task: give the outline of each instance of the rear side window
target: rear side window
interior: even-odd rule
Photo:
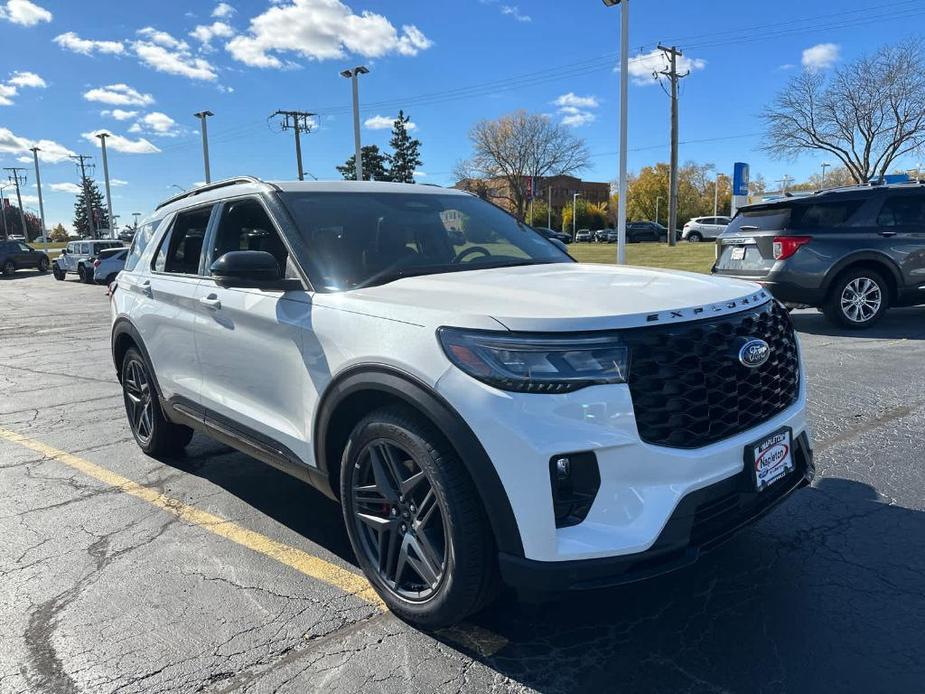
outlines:
[[[157,272],[188,275],[198,275],[203,243],[211,214],[212,206],[178,214],[171,228],[162,241],[154,260],[153,269]]]
[[[887,197],[877,219],[877,226],[925,226],[925,197],[917,196],[904,195]]]
[[[150,242],[155,230],[162,220],[157,220],[147,223],[139,227],[133,238],[126,260],[125,267],[126,271],[132,271],[135,267],[141,256]]]
[[[863,204],[863,200],[843,200],[845,201],[799,205],[794,205],[791,215],[790,228],[799,230],[816,229],[845,226]]]

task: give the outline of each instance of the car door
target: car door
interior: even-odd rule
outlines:
[[[210,204],[179,212],[168,223],[168,229],[162,235],[151,258],[149,272],[134,273],[119,285],[137,297],[132,314],[149,354],[157,380],[166,399],[199,409],[201,376],[195,336],[195,322],[198,312],[197,301],[203,245],[214,205]]]
[[[20,268],[37,267],[38,263],[39,254],[25,243],[21,242],[17,242],[16,244],[17,262],[17,266]]]
[[[888,193],[876,218],[876,233],[879,238],[877,245],[899,265],[905,287],[924,296],[912,296],[914,302],[925,302],[925,194],[917,190]]]
[[[211,277],[205,277],[199,288],[197,307],[197,342],[203,377],[201,392],[207,418],[219,426],[232,428],[264,443],[281,444],[303,462],[309,463],[314,459],[310,447],[310,415],[319,391],[309,376],[313,349],[303,358],[304,335],[311,335],[311,293],[304,289],[261,289],[223,286]],[[290,267],[287,250],[278,227],[259,198],[245,197],[225,202],[209,240],[205,261],[205,268],[229,251],[256,250],[270,252],[276,259],[284,275]]]

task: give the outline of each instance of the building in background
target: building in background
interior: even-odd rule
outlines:
[[[545,202],[550,202],[553,215],[560,218],[564,209],[572,204],[574,194],[579,192],[583,200],[597,204],[609,202],[611,194],[611,183],[584,181],[575,177],[562,175],[549,177],[537,177],[533,187],[536,199]],[[454,187],[474,193],[513,213],[515,210],[509,184],[506,178],[495,178],[493,179],[465,179],[456,183]],[[530,177],[523,177],[523,190],[530,190]]]

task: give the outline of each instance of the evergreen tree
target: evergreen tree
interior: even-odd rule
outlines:
[[[390,145],[392,152],[388,157],[390,169],[391,180],[397,182],[414,183],[414,173],[421,165],[420,152],[421,144],[420,140],[413,138],[409,135],[407,125],[410,121],[410,116],[406,116],[403,111],[399,111],[398,118],[394,121]]]
[[[391,180],[389,173],[386,168],[387,156],[380,151],[377,145],[370,145],[361,147],[361,152],[364,180],[387,181]],[[355,180],[356,176],[355,161],[355,155],[351,155],[342,166],[336,167],[345,180]]]
[[[90,236],[95,228],[97,232],[101,229],[109,229],[109,223],[106,206],[103,201],[103,197],[95,181],[88,176],[75,201],[73,229],[76,234],[83,236]],[[93,212],[93,226],[88,218],[87,193],[89,193],[90,205]]]

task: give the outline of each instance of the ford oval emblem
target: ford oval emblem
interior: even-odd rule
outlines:
[[[741,364],[750,368],[758,368],[767,362],[771,353],[770,345],[765,341],[761,339],[750,339],[739,349],[738,358]]]

